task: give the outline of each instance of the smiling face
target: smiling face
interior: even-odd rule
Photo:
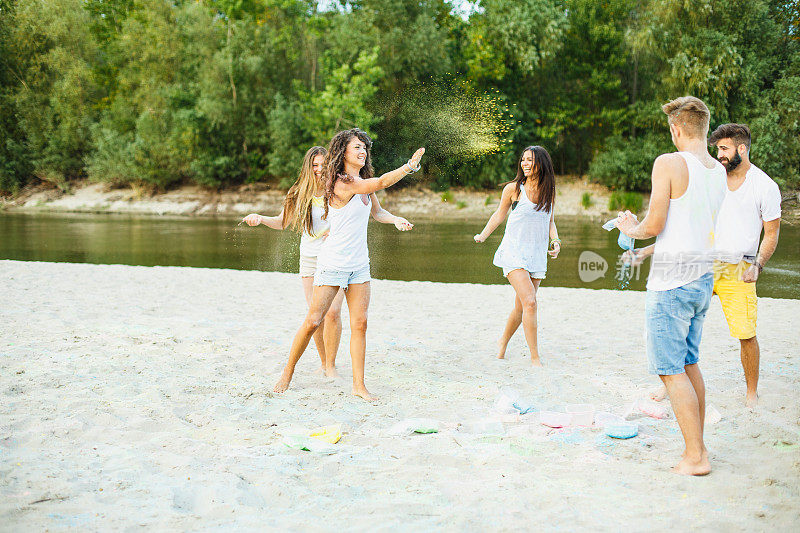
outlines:
[[[367,150],[366,143],[361,140],[357,136],[353,136],[347,145],[344,157],[344,161],[346,165],[360,169],[365,165],[367,157]]]
[[[534,166],[534,155],[532,151],[526,150],[521,157],[520,166],[525,177],[527,178],[531,176],[533,172]]]
[[[312,163],[312,171],[316,180],[319,182],[322,182],[323,171],[324,167],[324,155],[318,154],[313,158]]]
[[[717,153],[717,158],[725,168],[727,172],[731,172],[739,166],[743,160],[742,156],[746,156],[746,148],[744,144],[740,144],[737,146],[733,139],[727,138],[723,138],[716,141]]]

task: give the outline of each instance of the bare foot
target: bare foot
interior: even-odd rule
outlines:
[[[352,393],[356,396],[360,397],[365,400],[369,402],[374,402],[378,400],[378,397],[373,395],[364,387],[353,387]]]
[[[657,402],[663,401],[667,396],[667,390],[665,386],[663,386],[650,392],[648,396],[651,399]]]
[[[752,393],[748,392],[746,396],[745,406],[748,408],[753,409],[757,406],[758,402],[758,394],[755,392]]]
[[[701,453],[701,458],[704,460],[708,460],[708,456],[709,457],[707,448],[704,447],[702,452]],[[688,453],[684,448],[684,450],[681,455],[682,459],[686,459]]]
[[[543,366],[539,357],[533,358],[532,356],[531,361],[532,366],[541,367]]]
[[[325,377],[335,379],[340,377],[339,373],[335,367],[330,367],[332,368],[325,368],[324,373]]]
[[[287,375],[285,370],[278,382],[275,386],[273,390],[277,393],[282,393],[286,391],[289,387],[292,378],[291,374]]]
[[[501,341],[499,339],[497,342],[498,349],[498,353],[497,358],[500,359],[505,359],[505,354],[507,346],[508,345],[503,345]]]
[[[688,475],[701,476],[709,474],[711,472],[711,468],[707,453],[707,451],[701,455],[699,459],[693,460],[685,456],[676,466],[672,468],[672,472],[681,475]]]

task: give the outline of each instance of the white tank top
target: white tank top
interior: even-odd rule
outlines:
[[[520,191],[518,203],[509,215],[503,238],[497,250],[492,263],[500,268],[513,269],[522,268],[531,273],[538,272],[545,272],[547,267],[547,251],[549,244],[549,233],[551,213],[547,211],[536,211],[537,204],[530,201],[523,185]]]
[[[300,255],[306,257],[317,257],[319,253],[321,246],[325,239],[323,235],[330,227],[330,223],[322,218],[324,213],[324,197],[319,196],[312,197],[311,214],[313,235],[309,234],[304,228],[301,238],[300,245]]]
[[[322,244],[318,256],[317,269],[350,272],[358,271],[369,265],[369,259],[367,243],[367,228],[371,210],[371,203],[370,196],[366,194],[355,194],[346,205],[339,209],[329,206],[328,221],[330,225],[330,231],[328,236]]]
[[[707,168],[693,154],[686,152],[677,152],[683,157],[687,165],[689,178],[687,189],[680,198],[670,199],[666,222],[663,230],[656,238],[647,285],[648,290],[659,291],[670,290],[687,284],[699,278],[710,271],[713,263],[714,230],[718,213],[727,189],[726,171],[718,161],[712,169]]]

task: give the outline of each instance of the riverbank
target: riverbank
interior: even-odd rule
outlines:
[[[538,415],[501,415],[493,406],[502,387],[514,387],[539,409],[562,409],[566,403],[587,403],[622,415],[658,381],[646,373],[642,334],[644,293],[543,287],[539,296],[540,347],[545,368],[529,367],[521,331],[513,339],[505,362],[491,354],[514,296],[510,286],[374,280],[367,348],[367,384],[382,400],[371,406],[349,395],[348,314],[337,364],[345,381],[325,381],[315,373],[319,360],[313,345],[300,362],[292,388],[283,396],[270,392],[306,309],[297,275],[255,271],[0,261],[4,303],[0,308],[0,448],[0,517],[8,530],[240,529],[399,530],[517,530],[538,522],[552,529],[626,530],[794,530],[800,518],[800,427],[798,339],[800,301],[760,298],[759,337],[762,352],[761,401],[755,412],[742,407],[744,387],[738,354],[716,298],[708,314],[701,350],[710,407],[706,438],[714,471],[706,478],[685,478],[669,473],[682,448],[674,416],[662,421],[631,412],[641,434],[630,440],[611,440],[594,428],[551,429],[539,424]],[[334,423],[343,425],[342,440],[323,452],[298,451],[283,444],[296,431]],[[432,418],[441,425],[438,434],[393,437],[389,428],[410,417]]]
[[[140,214],[189,216],[243,216],[250,213],[277,214],[280,210],[286,192],[266,184],[252,184],[220,190],[210,190],[195,185],[183,186],[161,193],[131,187],[113,188],[106,184],[78,182],[66,191],[44,184],[28,187],[15,197],[0,202],[0,208],[12,211],[23,211]],[[501,188],[491,191],[474,191],[461,188],[453,188],[446,192],[435,192],[419,185],[390,189],[378,194],[385,207],[408,218],[417,216],[447,220],[488,218],[499,203]],[[560,176],[557,185],[557,214],[562,215],[577,215],[600,217],[608,213],[608,205],[611,192],[606,188],[583,179]],[[584,193],[589,193],[589,205],[584,207],[582,200]],[[643,206],[647,206],[647,195],[642,195]]]

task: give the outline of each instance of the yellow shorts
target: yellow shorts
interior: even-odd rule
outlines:
[[[757,306],[756,283],[746,283],[741,280],[742,275],[751,265],[744,260],[737,264],[714,262],[714,283],[713,292],[719,296],[723,311],[728,324],[731,336],[740,339],[748,339],[756,336]]]

